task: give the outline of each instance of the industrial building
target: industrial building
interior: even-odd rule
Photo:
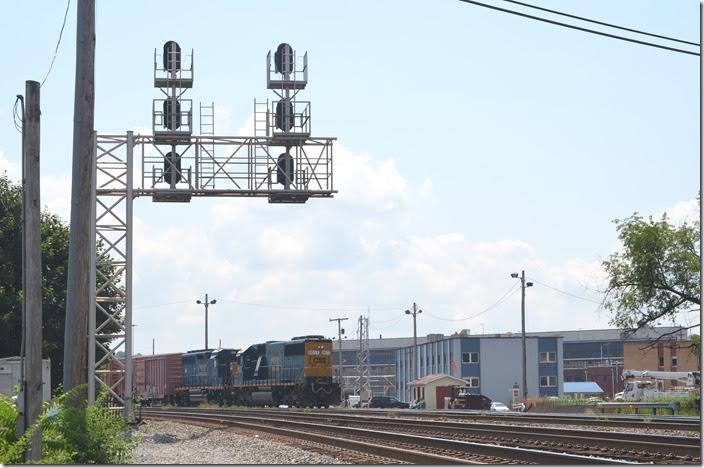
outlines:
[[[604,391],[605,396],[610,397],[623,389],[621,375],[624,369],[624,355],[633,356],[626,360],[626,368],[638,368],[646,363],[634,359],[640,349],[657,337],[667,334],[668,343],[679,342],[678,360],[686,359],[688,371],[690,358],[681,347],[687,345],[687,332],[676,327],[658,327],[639,331],[629,335],[618,329],[572,330],[527,333],[528,395],[559,395],[564,382],[596,382]],[[503,402],[508,388],[515,383],[522,384],[520,333],[472,335],[468,329],[451,335],[433,334],[417,337],[419,367],[424,369],[419,377],[435,373],[446,374],[458,377],[475,377],[468,382],[476,392],[492,391]],[[391,395],[410,402],[410,364],[413,337],[368,339],[368,363],[366,371],[373,395]],[[359,365],[359,357],[364,348],[357,339],[343,339],[342,344],[342,381],[344,395],[352,394],[363,372]],[[671,346],[667,343],[661,357],[668,362],[666,369],[670,369],[672,362]],[[337,375],[339,368],[339,342],[334,341],[334,363]],[[503,369],[501,378],[490,377],[493,367]],[[557,366],[555,373],[548,375],[548,364]],[[556,350],[547,350],[548,343],[555,343]],[[653,352],[651,360],[657,364],[658,353]],[[404,348],[404,362],[398,352]],[[466,337],[471,340],[461,344]],[[478,351],[482,356],[472,355]],[[484,349],[469,349],[478,346]],[[653,370],[658,370],[657,366],[651,366]],[[430,342],[430,348],[423,348]],[[551,342],[548,338],[559,339]],[[471,362],[461,362],[466,358]],[[470,361],[479,358],[480,362]],[[698,357],[691,358],[698,362]]]
[[[442,335],[433,335],[424,343],[418,345],[415,355],[415,376],[413,362],[413,346],[402,348],[396,352],[396,377],[398,398],[408,402],[412,397],[409,382],[433,374],[445,374],[467,381],[470,393],[481,394],[493,400],[505,402],[511,400],[512,390],[516,384],[522,389],[522,340],[520,335],[479,335],[475,336],[458,334],[447,338]],[[562,338],[558,336],[538,336],[534,334],[526,337],[526,379],[528,395],[553,396],[562,396],[563,367],[562,356]]]

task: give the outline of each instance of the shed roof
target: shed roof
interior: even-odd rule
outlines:
[[[448,378],[453,380],[459,385],[466,385],[467,382],[465,380],[452,376],[448,374],[430,374],[410,382],[410,386],[422,386],[437,380],[444,378]]]
[[[563,393],[604,393],[604,391],[597,383],[592,381],[586,382],[563,382]]]

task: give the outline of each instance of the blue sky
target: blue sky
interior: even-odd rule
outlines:
[[[416,300],[427,313],[419,319],[419,334],[467,329],[500,332],[520,329],[519,293],[474,320],[458,321],[492,305],[513,285],[509,273],[525,268],[529,276],[567,292],[598,301],[599,295],[590,290],[603,284],[600,262],[619,247],[612,220],[636,213],[659,215],[666,210],[677,220],[696,217],[695,197],[699,188],[699,58],[582,33],[454,1],[323,2],[233,1],[111,2],[97,1],[96,128],[101,134],[149,129],[151,100],[160,96],[151,84],[153,51],[171,38],[195,53],[195,83],[190,99],[216,103],[216,134],[246,133],[254,99],[274,96],[265,89],[265,55],[282,41],[309,53],[309,84],[303,95],[312,102],[313,134],[339,137],[335,150],[335,179],[339,195],[333,200],[313,200],[302,206],[268,206],[264,200],[198,199],[187,205],[155,205],[145,198],[135,201],[135,351],[145,352],[155,337],[158,351],[177,351],[201,345],[202,308],[192,302],[206,291],[222,301],[211,309],[211,339],[232,347],[304,333],[334,334],[333,316],[354,316],[371,304],[373,335],[402,336],[412,333],[411,322],[400,314]],[[17,177],[20,160],[20,138],[12,124],[12,103],[27,79],[42,80],[52,58],[66,3],[58,1],[2,2],[0,20],[4,67],[0,80],[0,168]],[[54,68],[42,90],[42,203],[69,219],[75,48],[75,4],[73,0]],[[534,1],[536,5],[697,42],[699,36],[698,1]],[[538,285],[528,291],[528,331],[606,327],[609,315],[592,304]],[[225,300],[294,307],[290,309],[249,306]],[[315,308],[356,309],[348,312],[324,311]],[[527,11],[496,0],[487,3]],[[26,33],[35,20],[40,31]]]

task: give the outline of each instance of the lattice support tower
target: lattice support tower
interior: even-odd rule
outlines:
[[[370,359],[369,340],[369,318],[360,315],[358,322],[358,326],[357,333],[358,337],[357,368],[357,378],[354,387],[354,393],[357,395],[362,395],[366,398],[371,397],[371,388],[369,364]]]

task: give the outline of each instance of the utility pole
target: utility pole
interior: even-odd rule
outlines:
[[[153,337],[152,342],[152,355],[156,354],[155,353],[155,340]]]
[[[344,333],[344,329],[341,328],[341,322],[349,319],[347,318],[330,318],[328,322],[337,321],[338,325],[338,382],[340,386],[342,392],[343,383],[342,374],[342,333]]]
[[[527,383],[526,347],[525,322],[525,288],[533,286],[533,282],[525,282],[525,273],[522,269],[520,278],[521,282],[521,305],[522,347],[522,380],[523,396],[524,402],[528,395]],[[512,273],[511,278],[518,278],[518,273]]]
[[[412,380],[418,378],[417,371],[416,352],[417,354],[417,333],[416,318],[417,314],[422,313],[422,310],[418,309],[416,304],[414,301],[413,306],[413,310],[406,310],[405,314],[409,315],[413,314],[413,344],[412,357],[413,361],[412,372]]]
[[[96,285],[90,283],[92,254],[96,247],[92,243],[92,179],[94,175],[93,161],[94,137],[94,96],[95,26],[95,0],[78,0],[77,5],[77,26],[73,142],[72,181],[68,273],[67,289],[63,380],[64,390],[68,391],[78,385],[86,383],[93,364],[87,362],[89,342],[88,335],[89,314],[95,314],[97,310],[90,310],[92,289]],[[82,396],[73,400],[74,406],[79,406],[84,399],[86,392],[81,392]]]
[[[26,262],[23,266],[25,283],[23,293],[26,313],[24,330],[26,347],[24,398],[24,429],[29,428],[38,418],[42,409],[42,288],[40,219],[41,215],[40,189],[40,85],[37,81],[26,81],[26,109],[23,121],[23,233],[24,258]],[[40,460],[42,453],[41,431],[37,431],[33,436],[27,455],[28,460]]]
[[[213,305],[217,303],[215,299],[208,301],[208,295],[206,292],[204,303],[200,300],[195,301],[198,304],[203,304],[205,308],[205,349],[208,350],[208,309],[209,305]]]

